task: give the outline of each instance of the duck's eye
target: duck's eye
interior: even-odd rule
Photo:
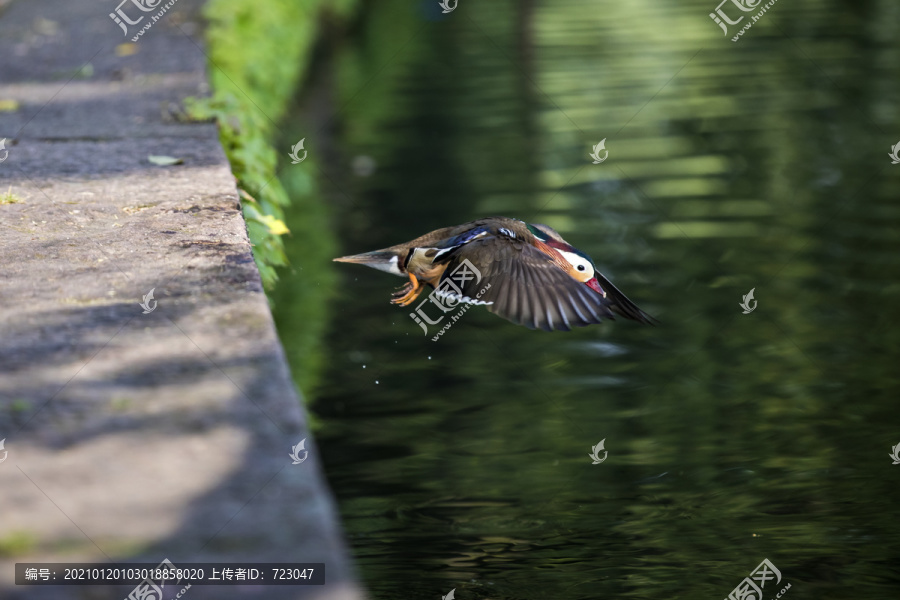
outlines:
[[[586,280],[593,276],[594,270],[592,263],[588,259],[573,252],[562,250],[560,252],[569,265],[564,268],[573,276],[580,281]]]

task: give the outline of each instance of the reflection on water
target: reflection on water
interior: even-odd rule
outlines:
[[[598,268],[662,324],[651,328],[622,320],[565,334],[532,332],[474,308],[435,344],[388,296],[402,280],[361,266],[339,265],[327,276],[339,278],[313,405],[323,457],[362,574],[376,598],[436,598],[452,589],[462,599],[723,598],[766,557],[792,585],[787,597],[891,597],[900,586],[900,522],[896,500],[900,473],[887,455],[900,440],[897,303],[900,292],[900,176],[886,155],[900,133],[897,3],[780,2],[735,44],[708,17],[717,2],[692,0],[674,5],[597,1],[463,3],[449,15],[395,0],[371,5],[363,23],[323,61],[321,83],[339,107],[318,142],[329,149],[323,180],[343,242],[334,257],[405,241],[432,229],[495,214],[550,224],[593,258]],[[288,353],[305,320],[279,318]],[[610,158],[595,166],[587,154],[604,137]],[[604,438],[608,460],[592,466],[590,448]],[[759,307],[745,316],[738,303],[752,287]],[[299,269],[288,286],[316,286]]]

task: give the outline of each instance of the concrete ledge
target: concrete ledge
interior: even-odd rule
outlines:
[[[214,125],[165,122],[163,106],[206,91],[203,56],[195,23],[198,1],[182,0],[140,40],[136,56],[114,56],[122,34],[108,16],[118,3],[87,0],[18,1],[7,6],[0,18],[1,100],[18,100],[20,111],[0,113],[0,138],[7,138],[8,157],[0,165],[0,194],[10,187],[22,203],[0,204],[0,430],[8,455],[0,467],[0,598],[123,599],[130,586],[25,588],[13,585],[13,563],[31,561],[86,562],[186,562],[326,562],[325,587],[191,587],[184,598],[361,598],[304,414],[292,384],[252,256],[234,182]],[[146,160],[151,153],[183,158],[184,165],[159,168]],[[287,454],[304,437],[310,458],[295,466]],[[64,78],[90,60],[94,74],[87,80]],[[138,302],[153,287],[157,306],[145,315]]]

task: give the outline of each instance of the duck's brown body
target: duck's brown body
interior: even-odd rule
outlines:
[[[654,323],[653,319],[636,306],[595,269],[589,258],[566,242],[556,231],[546,225],[532,225],[507,217],[492,217],[433,231],[411,241],[375,251],[333,259],[340,262],[359,263],[400,276],[408,276],[410,281],[391,301],[406,306],[417,298],[426,284],[438,290],[440,294],[460,301],[487,305],[489,310],[517,324],[547,330],[564,330],[601,322],[605,318],[614,318],[614,313],[643,323]]]

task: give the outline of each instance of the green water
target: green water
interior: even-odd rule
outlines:
[[[549,224],[593,258],[599,269],[661,324],[655,328],[621,320],[568,333],[533,332],[474,307],[435,343],[388,297],[402,279],[355,265],[331,264],[298,233],[286,243],[296,269],[286,274],[276,302],[280,333],[310,402],[324,464],[362,577],[375,598],[439,598],[455,587],[457,599],[724,598],[766,557],[781,571],[782,582],[764,587],[767,600],[789,583],[786,599],[894,599],[900,591],[900,465],[891,465],[890,448],[900,442],[900,316],[900,169],[887,155],[900,138],[900,5],[894,2],[779,1],[735,44],[708,18],[718,2],[460,1],[457,10],[442,16],[436,2],[408,3],[390,0],[367,6],[356,25],[335,33],[323,45],[286,140],[307,136],[315,167],[329,215],[302,205],[287,216],[289,227],[336,231],[335,255],[365,251],[410,239],[430,230],[496,214]],[[590,147],[605,138],[609,158],[592,165]],[[590,448],[604,438],[608,459],[592,466]],[[324,342],[312,349],[308,320],[324,328]],[[746,316],[738,305],[752,287],[758,306]]]

